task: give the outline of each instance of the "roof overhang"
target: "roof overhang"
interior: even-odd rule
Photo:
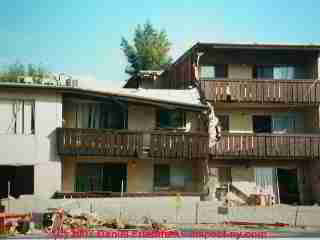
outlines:
[[[25,89],[41,91],[50,91],[58,93],[65,95],[72,94],[76,95],[80,97],[94,97],[104,99],[111,99],[119,101],[124,101],[130,103],[148,105],[162,107],[172,109],[180,109],[199,112],[206,110],[208,107],[202,104],[193,104],[174,101],[165,100],[149,97],[134,96],[129,94],[121,93],[106,91],[100,91],[88,89],[68,87],[62,86],[61,87],[57,86],[52,86],[33,84],[27,84],[5,83],[0,83],[0,89],[16,89],[25,90]]]

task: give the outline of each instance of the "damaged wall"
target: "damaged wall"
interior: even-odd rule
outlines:
[[[55,132],[56,128],[62,126],[62,95],[49,92],[41,92],[28,89],[24,89],[22,90],[1,90],[1,99],[16,99],[35,100],[35,111],[34,115],[35,131],[35,135],[20,135],[10,134],[0,135],[0,140],[1,144],[0,153],[0,165],[34,165],[34,194],[44,196],[49,196],[61,188],[61,164],[59,156],[56,153],[56,139]]]

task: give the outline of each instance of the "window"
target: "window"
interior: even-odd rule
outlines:
[[[213,66],[201,66],[200,74],[200,78],[215,78],[215,67]]]
[[[305,66],[291,65],[279,65],[277,66],[257,66],[255,69],[254,74],[254,78],[258,78],[277,79],[301,79],[308,78],[308,76],[307,71]]]
[[[63,117],[65,121],[65,126],[72,128],[90,128],[97,129],[101,128],[108,129],[122,129],[127,128],[127,107],[125,104],[107,103],[91,102],[81,101],[77,102],[71,100],[64,103]]]
[[[272,125],[271,116],[267,116],[268,115],[264,116],[252,116],[253,123],[253,127],[254,133],[271,133],[272,127]]]
[[[169,110],[159,109],[157,113],[157,127],[164,128],[184,128],[186,124],[185,116],[185,112],[179,111]]]
[[[35,108],[34,101],[30,100],[0,100],[0,112],[1,116],[0,121],[0,134],[16,134],[31,135],[35,133]]]
[[[223,64],[215,64],[217,65],[205,66],[201,66],[200,69],[200,79],[205,79],[222,78],[227,78],[227,65]]]
[[[166,164],[155,164],[154,167],[154,186],[157,187],[166,187],[170,186],[170,166]]]
[[[227,115],[217,115],[217,117],[219,120],[219,121],[221,128],[222,131],[229,131],[229,116]]]

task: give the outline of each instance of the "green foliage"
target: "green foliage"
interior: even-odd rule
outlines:
[[[19,77],[23,76],[27,76],[32,77],[33,82],[36,83],[41,84],[44,78],[48,76],[50,74],[49,73],[43,66],[39,65],[30,64],[26,65],[26,66],[18,62],[9,65],[0,72],[0,82],[19,82]]]
[[[146,22],[142,28],[139,24],[135,30],[134,41],[134,46],[130,45],[128,41],[124,38],[122,38],[121,43],[121,47],[124,53],[127,58],[129,65],[126,69],[125,72],[131,75],[135,75],[141,70],[160,70],[165,68],[171,63],[172,59],[168,55],[170,48],[171,44],[168,40],[166,32],[163,30],[159,32],[152,26],[150,22]]]

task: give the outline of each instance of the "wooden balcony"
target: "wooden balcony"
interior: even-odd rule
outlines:
[[[57,144],[58,154],[69,156],[108,156],[131,157],[145,157],[167,159],[183,159],[200,158],[205,157],[208,152],[208,135],[206,134],[184,132],[158,131],[150,131],[142,132],[123,130],[114,131],[101,129],[86,129],[64,128],[57,128]]]
[[[207,99],[216,102],[225,102],[229,100],[233,102],[256,103],[272,103],[295,104],[320,104],[320,81],[313,84],[315,80],[274,80],[250,79],[246,80],[226,79],[212,79],[210,80],[201,80],[200,85],[204,92]],[[229,99],[226,95],[230,95]]]
[[[208,134],[193,133],[181,132],[183,133],[167,132],[163,132],[160,131],[156,132],[152,132],[151,135],[150,151],[149,156],[154,158],[171,159],[185,159],[204,158],[208,153]]]
[[[101,129],[88,129],[66,128],[57,128],[57,144],[58,154],[62,155],[81,156],[91,155],[98,156],[112,156],[135,157],[141,153],[142,149],[142,133],[133,131],[121,130],[114,131]]]
[[[318,159],[320,156],[320,134],[312,134],[308,135],[298,134],[238,134],[223,134],[219,142],[211,151],[211,157],[219,159],[234,159],[232,158],[241,159],[294,159]]]

